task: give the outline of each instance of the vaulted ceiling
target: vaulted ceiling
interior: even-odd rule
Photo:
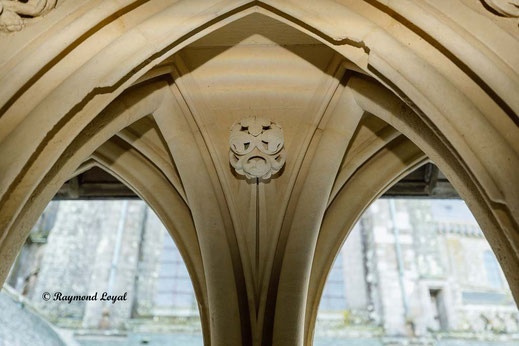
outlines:
[[[493,22],[485,11],[468,0],[453,2],[437,1],[322,1],[158,1],[68,1],[19,33],[1,38],[0,43],[6,47],[0,66],[0,81],[11,81],[12,88],[0,87],[0,186],[1,272],[3,278],[38,215],[65,182],[96,167],[113,175],[153,208],[177,243],[192,278],[201,313],[205,342],[217,345],[310,345],[320,296],[332,262],[352,227],[368,205],[409,173],[433,160],[468,203],[497,253],[515,295],[519,294],[517,213],[519,209],[517,99],[517,37],[511,36],[512,25]],[[268,120],[282,127],[286,160],[283,169],[268,179],[247,179],[236,172],[230,162],[230,128],[249,116]],[[474,27],[471,18],[478,18],[486,23],[487,32]],[[458,25],[474,30],[472,35]]]

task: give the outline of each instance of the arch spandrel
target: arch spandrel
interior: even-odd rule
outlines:
[[[516,298],[519,282],[513,271],[519,261],[518,217],[519,213],[517,99],[518,81],[516,67],[517,39],[478,10],[466,9],[459,0],[454,11],[446,13],[446,2],[326,1],[152,1],[92,1],[79,5],[72,1],[19,32],[0,41],[14,43],[0,69],[0,210],[2,271],[6,273],[33,220],[65,180],[83,163],[91,164],[90,154],[114,135],[146,158],[145,165],[164,174],[170,187],[189,207],[201,259],[192,266],[207,291],[207,319],[203,318],[205,341],[212,344],[310,344],[315,306],[330,263],[337,251],[333,240],[322,246],[321,233],[326,221],[327,210],[339,199],[352,202],[343,186],[370,177],[360,167],[379,164],[378,154],[387,150],[399,172],[415,166],[425,155],[437,163],[466,200],[481,224],[487,226],[487,237],[498,255]],[[256,189],[234,176],[230,168],[226,130],[237,119],[252,115],[266,115],[285,129],[287,164],[279,176]],[[273,50],[253,48],[266,43],[254,37],[254,20],[272,23],[271,39],[283,25],[304,36],[298,44],[296,33],[266,44]],[[392,126],[365,135],[365,144],[359,144],[351,137],[370,113]],[[368,193],[355,207],[358,214],[399,175],[386,172],[380,176],[380,189]],[[416,159],[399,161],[391,145],[405,137],[411,141],[404,153]],[[155,140],[146,135],[146,126],[132,123],[147,115],[157,123]],[[148,96],[138,94],[158,80],[163,84],[152,101],[138,102]],[[118,107],[113,126],[99,126],[101,115]],[[227,28],[226,43],[218,45],[210,33]],[[287,93],[283,89],[294,88],[290,80],[315,87]],[[233,37],[232,25],[242,20],[245,35]],[[330,237],[342,242],[347,233],[347,224]],[[485,33],[472,27],[477,17],[488,27]],[[131,85],[137,96],[121,102]],[[276,96],[280,105],[303,104],[274,111]],[[124,112],[136,108],[139,118],[124,116]],[[77,146],[77,140],[90,136],[92,140]],[[35,28],[43,29],[41,35],[30,37]],[[229,85],[228,90],[213,88],[214,84]],[[214,45],[204,58],[204,45]],[[262,78],[246,77],[249,72],[258,73]],[[322,251],[324,263],[314,260]],[[74,15],[64,16],[67,7]],[[148,200],[156,198],[148,191]]]
[[[108,57],[111,53],[109,51],[103,50],[107,52],[103,53],[104,54]],[[122,53],[121,49],[119,49],[117,54],[115,56],[122,54]],[[110,61],[110,59],[104,58],[101,60],[105,60]],[[357,17],[354,17],[358,19],[356,20],[360,20],[358,14]],[[494,189],[494,194],[497,194],[496,189]],[[103,85],[107,85],[106,83],[102,83],[98,82]],[[112,69],[112,71],[116,71],[118,69]],[[336,47],[336,49],[340,49],[340,47]],[[390,71],[385,71],[388,73],[390,73]],[[131,55],[133,56],[132,54],[128,53],[126,53]],[[376,59],[374,60],[380,59],[379,57]],[[411,65],[413,64],[409,64],[407,65]],[[285,7],[288,6],[287,4]],[[128,66],[131,65],[130,63]],[[155,29],[157,29],[156,26]],[[135,32],[135,31],[136,30],[132,31]],[[353,34],[352,38],[354,36]],[[357,38],[356,38],[357,40],[359,39]],[[373,55],[376,56],[376,54]],[[383,65],[385,64],[383,63],[382,63]],[[377,40],[376,38],[375,41]],[[383,46],[385,45],[380,45]],[[105,76],[107,75],[106,73]],[[347,13],[349,13],[348,11]],[[336,34],[335,36],[337,36]],[[120,46],[119,48],[121,48]],[[385,65],[387,65],[386,63]],[[109,82],[108,84],[110,84]],[[489,188],[491,188],[490,186]],[[142,49],[141,50],[142,52]]]

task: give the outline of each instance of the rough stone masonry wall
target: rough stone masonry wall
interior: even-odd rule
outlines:
[[[103,226],[108,228],[117,221],[112,219],[115,211],[107,206],[103,207],[99,204],[89,205],[86,209],[84,204],[72,202],[62,202],[59,209],[55,226],[48,238],[46,250],[41,263],[36,287],[29,298],[52,320],[63,318],[82,320],[85,307],[85,302],[77,302],[70,304],[41,300],[43,292],[55,293],[60,292],[66,295],[81,295],[88,294],[88,288],[90,281],[97,247],[103,232],[93,231],[98,230]]]
[[[28,242],[21,257],[34,258],[37,253],[43,253],[39,272],[31,289],[27,289],[28,296],[52,320],[64,325],[88,328],[127,328],[131,318],[152,316],[155,308],[155,294],[164,240],[167,235],[161,222],[142,201],[101,201],[81,202],[61,201],[56,222],[45,246]],[[449,330],[466,332],[515,333],[519,330],[519,317],[514,306],[465,306],[461,298],[462,289],[484,289],[486,279],[481,254],[490,247],[481,235],[470,237],[454,234],[439,234],[434,227],[428,201],[396,201],[396,219],[399,227],[404,269],[404,280],[410,308],[408,319],[417,335],[426,335],[432,318],[429,291],[431,287],[442,288],[448,301]],[[388,336],[409,334],[411,326],[406,321],[398,279],[398,268],[387,200],[379,200],[369,209],[344,245],[344,269],[346,277],[346,294],[349,307],[355,310],[366,309],[372,321],[383,326]],[[52,293],[59,291],[67,295],[101,293],[107,290],[119,223],[125,202],[129,204],[121,240],[121,246],[112,293],[117,294],[128,292],[128,300],[114,305],[100,302],[75,302],[71,304],[41,300],[41,294],[46,291]],[[26,259],[20,269],[27,269],[17,274],[18,279],[28,274]],[[367,281],[350,280],[347,278],[365,276]],[[366,276],[362,273],[365,260]],[[365,259],[361,247],[366,249]]]
[[[153,213],[150,209],[146,209],[145,230],[142,236],[141,248],[139,262],[139,272],[136,283],[137,289],[137,298],[135,302],[134,316],[139,317],[150,316],[153,312],[155,294],[156,290],[157,280],[159,276],[160,264],[160,257],[163,246],[163,237],[168,236],[164,231],[164,227],[160,221]]]
[[[124,201],[98,201],[86,203],[74,201],[62,201],[60,206],[55,227],[49,235],[47,246],[41,264],[36,287],[29,298],[52,320],[72,323],[75,319],[76,325],[91,328],[99,328],[104,309],[110,313],[110,327],[123,327],[130,316],[134,294],[134,282],[139,241],[145,205],[142,201],[129,201],[120,250],[112,294],[128,293],[128,301],[107,305],[99,301],[86,302],[76,301],[71,304],[65,302],[45,301],[41,298],[43,292],[55,293],[60,292],[66,295],[82,295],[98,293],[99,295],[108,290],[108,284],[117,234],[117,229]]]
[[[114,258],[117,240],[117,227],[106,229],[103,233],[97,248],[94,268],[89,287],[89,292],[107,292],[111,295],[120,295],[127,294],[127,300],[115,303],[96,301],[87,301],[83,323],[83,327],[96,329],[97,328],[126,328],[132,312],[132,306],[135,300],[135,280],[137,273],[137,266],[140,240],[143,229],[143,219],[146,206],[142,201],[129,201],[128,204],[126,217],[124,219],[123,230],[120,242],[120,249],[118,257]],[[115,206],[119,211],[113,214],[121,219],[124,207],[117,202]],[[113,275],[112,287],[109,287],[110,281],[110,275]]]
[[[398,278],[398,269],[395,242],[389,210],[388,200],[379,200],[363,215],[362,224],[369,237],[368,248],[373,248],[373,254],[368,250],[373,265],[368,267],[368,278],[374,278],[376,296],[381,298],[376,310],[382,317],[382,324],[387,335],[425,335],[439,326],[435,324],[430,290],[437,290],[441,292],[443,314],[445,331],[482,334],[519,333],[519,314],[512,300],[510,291],[503,276],[503,288],[492,288],[489,283],[482,255],[491,248],[480,232],[472,232],[468,235],[456,233],[459,228],[455,223],[447,224],[454,233],[438,233],[435,217],[431,212],[431,200],[396,200],[396,220],[399,231],[399,239],[403,269],[403,279],[410,312],[406,317],[403,307],[403,298]],[[463,291],[485,292],[502,294],[509,297],[509,304],[501,305],[486,304],[482,302],[475,304],[463,303],[462,296]]]

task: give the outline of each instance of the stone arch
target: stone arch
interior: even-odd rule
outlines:
[[[168,230],[180,252],[190,276],[198,304],[203,334],[205,342],[210,343],[210,338],[207,290],[206,286],[201,254],[197,239],[196,232],[189,216],[189,208],[178,194],[170,193],[171,187],[167,179],[145,160],[136,149],[127,147],[123,141],[112,138],[99,147],[92,155],[90,160],[85,163],[90,167],[95,165],[115,176],[133,190],[151,207]],[[150,187],[163,189],[167,193],[161,194],[154,194]],[[114,157],[120,156],[114,161]]]
[[[50,199],[54,192],[87,155],[66,170],[59,162],[70,158],[75,139],[100,132],[97,118],[127,89],[164,74],[177,76],[160,62],[202,36],[251,13],[261,13],[287,24],[320,41],[351,62],[344,67],[369,75],[405,102],[382,108],[375,98],[395,98],[391,94],[344,71],[336,78],[343,82],[332,93],[330,104],[314,128],[307,152],[302,156],[300,170],[284,207],[289,218],[281,221],[278,241],[267,259],[271,265],[271,275],[263,283],[259,300],[254,302],[251,273],[244,269],[251,265],[238,231],[228,189],[220,180],[222,174],[210,153],[199,148],[200,142],[211,145],[196,133],[202,126],[190,120],[164,136],[166,141],[193,148],[197,162],[177,151],[175,165],[185,165],[180,177],[197,230],[216,227],[200,216],[201,210],[210,210],[218,222],[219,238],[204,231],[205,241],[221,243],[224,256],[219,258],[208,242],[200,250],[210,268],[203,276],[214,293],[208,292],[208,308],[221,317],[208,321],[209,339],[215,344],[245,344],[256,343],[293,344],[312,343],[308,337],[313,313],[305,306],[311,281],[314,247],[342,156],[319,159],[333,145],[344,154],[352,135],[351,129],[341,127],[339,110],[357,114],[347,124],[354,129],[366,110],[375,113],[406,135],[440,166],[467,201],[480,223],[490,226],[488,238],[498,255],[516,298],[519,287],[517,276],[519,196],[517,170],[519,166],[517,116],[519,107],[513,91],[518,89],[515,53],[518,45],[505,28],[492,22],[482,13],[461,3],[455,7],[459,14],[448,13],[446,4],[431,5],[421,1],[399,5],[375,1],[338,3],[326,1],[318,5],[311,1],[230,1],[180,1],[176,2],[106,1],[101,5],[93,0],[80,5],[73,2],[55,10],[56,15],[33,25],[7,52],[0,79],[1,126],[0,131],[0,215],[2,272],[4,277],[37,212],[35,198]],[[187,111],[175,82],[167,91],[178,97],[167,98],[168,110],[175,109],[177,115]],[[321,187],[319,205],[308,203],[311,183]],[[324,181],[307,165],[318,164],[329,168],[330,176]],[[204,183],[199,186],[186,172],[199,168]],[[308,236],[302,249],[294,229],[304,227]],[[478,29],[476,19],[486,22],[487,36]],[[162,129],[171,128],[167,116],[161,116]],[[334,127],[340,127],[341,141],[332,138]],[[225,260],[217,271],[210,262]],[[224,275],[233,285],[217,283]],[[225,329],[229,316],[236,327]],[[105,134],[106,140],[118,131],[114,128]],[[294,295],[284,287],[298,287]],[[261,322],[256,326],[253,318],[259,314]],[[256,312],[256,303],[266,311]],[[301,264],[302,272],[291,270]],[[319,213],[306,213],[317,208]]]
[[[8,238],[2,247],[8,251],[2,251],[3,263],[10,261],[10,257],[16,256],[12,242],[23,242],[23,232],[28,229],[63,183],[80,170],[86,169],[93,161],[112,172],[133,189],[156,211],[175,240],[184,258],[192,279],[199,303],[205,340],[240,340],[240,325],[237,293],[233,290],[235,280],[232,276],[234,266],[226,255],[227,239],[216,232],[199,234],[195,231],[192,214],[198,212],[191,209],[194,203],[202,203],[206,215],[212,214],[206,200],[199,202],[204,198],[203,194],[194,194],[194,189],[203,189],[204,185],[198,180],[197,187],[190,189],[187,197],[183,185],[195,182],[186,177],[181,183],[174,162],[168,161],[170,157],[162,157],[162,162],[150,147],[147,151],[144,144],[133,143],[124,132],[125,127],[136,123],[148,115],[155,116],[162,112],[177,111],[177,122],[167,124],[179,128],[174,131],[184,131],[182,140],[187,147],[186,141],[194,142],[194,138],[190,137],[182,112],[176,105],[170,86],[166,81],[160,79],[146,82],[129,89],[113,102],[73,140],[64,153],[38,186],[31,197],[31,203],[26,204],[13,226],[16,237]],[[208,306],[225,303],[225,308],[210,309],[236,316],[217,319],[218,324],[231,322],[239,328],[225,329],[222,325],[214,327],[214,320],[209,319]],[[196,144],[191,143],[190,150],[181,145],[181,155],[196,157],[197,148]],[[225,263],[208,271],[202,262],[213,263],[216,257]],[[215,281],[211,286],[213,292],[207,293],[206,280],[211,277]],[[222,296],[228,293],[231,297],[220,302],[214,295]],[[201,162],[195,163],[178,159],[183,165],[187,164],[200,166]],[[158,196],[151,193],[150,189],[165,191]],[[200,250],[201,243],[207,247],[202,256]],[[213,215],[208,221],[212,222],[219,216]],[[197,224],[197,232],[204,227]],[[190,196],[190,207],[185,203]],[[194,166],[188,170],[201,170]],[[213,203],[213,213],[218,213]],[[217,335],[210,335],[212,329]],[[213,318],[219,313],[212,312]],[[229,274],[232,278],[224,278]]]
[[[459,164],[442,144],[437,142],[433,131],[425,131],[425,126],[416,121],[414,112],[395,96],[365,77],[354,77],[350,84],[358,104],[367,112],[385,121],[407,137],[405,140],[390,133],[383,136],[388,138],[384,142],[374,138],[371,150],[360,150],[353,153],[363,158],[350,157],[349,166],[341,171],[347,176],[336,180],[323,221],[317,242],[312,267],[306,313],[306,342],[311,342],[320,296],[333,261],[350,231],[367,207],[387,189],[426,160],[433,160],[449,178],[454,186],[473,210],[481,210],[485,208],[474,192],[476,188],[465,174]],[[477,218],[483,229],[497,256],[514,251],[509,247],[506,235],[496,230],[500,227],[497,221],[491,214],[479,213]],[[423,150],[403,149],[401,157],[397,154],[401,147],[417,144]],[[511,285],[518,280],[513,270],[506,275]],[[364,198],[364,202],[354,203],[359,209],[351,208],[352,198]],[[367,179],[371,179],[372,189],[366,189]],[[397,145],[394,150],[386,150],[389,145]],[[378,176],[394,177],[378,181]],[[380,172],[388,170],[384,175]],[[509,264],[512,268],[517,264]],[[398,159],[392,156],[398,155]]]

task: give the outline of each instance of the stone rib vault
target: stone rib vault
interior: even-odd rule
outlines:
[[[206,345],[311,345],[319,300],[331,264],[353,225],[368,205],[399,179],[430,160],[439,167],[471,208],[500,262],[515,297],[519,300],[519,30],[515,0],[320,0],[204,0],[70,0],[21,2],[0,0],[0,37],[0,275],[3,282],[32,225],[64,182],[96,165],[122,180],[155,210],[179,247],[192,279],[199,305]],[[283,128],[285,164],[269,178],[253,180],[237,173],[229,161],[229,137],[232,126],[249,116],[268,120]]]

